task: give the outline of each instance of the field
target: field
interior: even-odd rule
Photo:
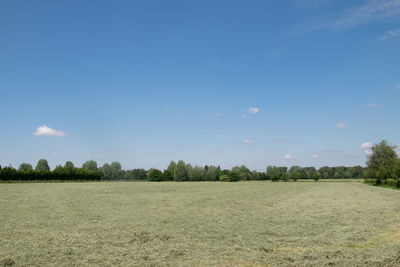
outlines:
[[[82,183],[0,184],[0,266],[131,266],[211,266],[297,266],[301,265],[324,266],[347,265],[400,266],[400,191],[375,187],[356,182],[276,182],[245,182],[231,183],[209,182],[176,183],[118,182]]]

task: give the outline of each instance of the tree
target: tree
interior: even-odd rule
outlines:
[[[41,172],[45,172],[50,171],[50,168],[46,159],[40,159],[37,164],[35,168],[35,170]]]
[[[65,169],[69,170],[73,170],[75,168],[73,163],[71,161],[67,161],[64,166]],[[97,169],[97,166],[96,167]]]
[[[19,166],[18,171],[26,171],[24,172],[28,171],[32,171],[33,169],[31,164],[27,163],[23,163]]]
[[[164,179],[163,173],[159,170],[155,169],[151,169],[149,172],[149,181],[157,181],[155,182],[163,181]]]
[[[327,166],[320,167],[318,171],[321,178],[322,179],[324,179],[333,178],[334,174],[334,172],[332,168]]]
[[[194,166],[196,167],[191,168],[188,173],[190,182],[191,181],[201,181],[205,180],[206,176],[206,170],[203,168],[198,166]]]
[[[115,161],[111,163],[112,177],[114,179],[121,179],[123,175],[123,173],[121,165],[119,162],[115,162]]]
[[[86,161],[82,166],[82,169],[86,170],[93,171],[97,170],[97,162],[93,160],[88,160],[90,161]]]
[[[109,180],[113,178],[113,172],[111,167],[110,164],[106,163],[102,166],[101,170],[103,173],[103,178]]]
[[[172,160],[167,168],[167,169],[172,175],[172,180],[175,178],[173,177],[175,172],[176,167],[176,163],[173,161]]]
[[[395,151],[396,146],[391,146],[385,139],[378,144],[371,147],[372,153],[368,158],[367,162],[368,172],[368,178],[376,178],[380,180],[383,179],[394,178],[396,177],[395,170],[397,164],[399,160],[397,155]]]
[[[316,172],[314,173],[313,174],[312,179],[315,179],[313,180],[318,181],[320,177],[319,176],[317,172]]]
[[[187,181],[188,179],[188,174],[187,169],[185,164],[181,159],[177,164],[174,173],[174,180],[177,181]]]

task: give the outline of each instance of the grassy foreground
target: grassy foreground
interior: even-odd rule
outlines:
[[[308,265],[321,266],[343,265],[400,266],[400,191],[369,186],[356,182],[292,183],[250,182],[228,183],[208,182],[186,183],[116,183],[0,184],[0,265],[29,266],[131,266],[167,265],[174,266],[206,266],[210,265],[231,266],[277,265],[288,266]]]

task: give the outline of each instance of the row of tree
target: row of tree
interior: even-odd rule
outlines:
[[[98,168],[97,162],[92,160],[85,162],[81,168],[76,168],[71,161],[66,162],[64,166],[58,165],[52,172],[46,159],[39,160],[34,170],[30,163],[22,163],[17,170],[12,167],[0,168],[0,181],[19,180],[25,181],[34,180],[128,180],[171,181],[228,181],[251,180],[260,180],[285,181],[303,179],[311,179],[315,180],[333,178],[362,178],[385,179],[396,179],[400,178],[400,161],[395,151],[395,146],[390,145],[385,141],[382,142],[372,147],[372,154],[368,157],[367,164],[367,168],[359,166],[349,167],[342,166],[334,167],[325,166],[318,169],[311,167],[292,166],[291,168],[275,166],[267,166],[266,172],[250,171],[245,165],[233,167],[231,170],[223,170],[218,166],[207,166],[201,167],[188,164],[181,160],[176,163],[173,160],[165,170],[152,169],[148,170],[142,169],[122,170],[121,164],[117,162],[107,163]]]

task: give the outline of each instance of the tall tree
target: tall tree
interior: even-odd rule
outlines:
[[[46,159],[40,159],[37,164],[35,168],[36,171],[44,172],[46,171],[50,171],[50,168]]]
[[[88,160],[90,161],[86,161],[82,166],[82,169],[86,170],[93,171],[97,170],[97,162],[93,160]]]
[[[188,179],[188,174],[187,169],[185,164],[181,159],[177,164],[174,173],[174,180],[177,181],[187,181]]]
[[[374,145],[371,149],[372,153],[368,158],[367,162],[368,172],[368,176],[372,178],[383,179],[392,178],[396,178],[395,169],[397,164],[399,160],[397,155],[395,151],[396,146],[391,146],[385,139],[378,144]]]
[[[73,170],[75,168],[73,163],[71,161],[67,161],[64,166],[65,169],[69,170]],[[97,169],[97,166],[96,167]]]

